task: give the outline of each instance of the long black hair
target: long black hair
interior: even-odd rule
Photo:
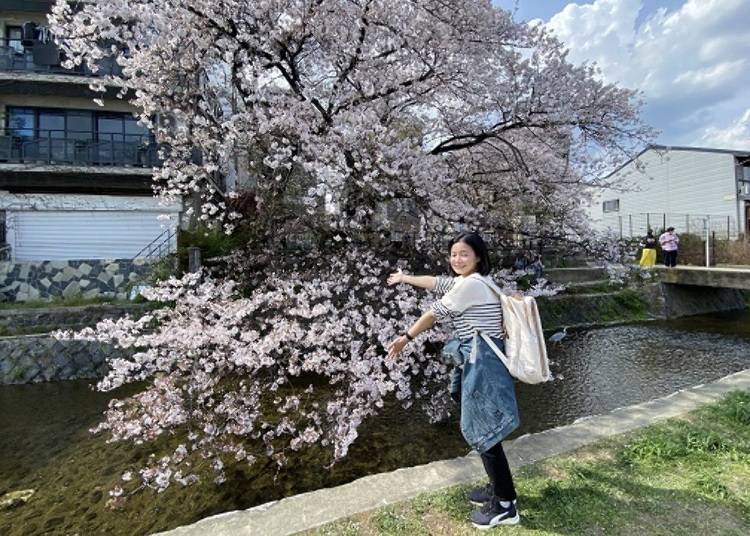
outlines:
[[[449,251],[457,242],[462,242],[470,246],[479,260],[477,268],[477,272],[483,275],[488,275],[491,270],[491,266],[488,249],[485,242],[477,232],[461,232],[451,240],[449,247]],[[449,262],[449,269],[452,274],[457,275],[450,265]]]

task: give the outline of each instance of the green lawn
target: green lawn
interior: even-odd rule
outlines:
[[[733,392],[718,403],[703,408],[680,419],[673,419],[632,434],[618,436],[572,453],[522,468],[515,475],[522,521],[519,526],[493,528],[491,534],[636,535],[750,535],[750,392]],[[311,535],[459,535],[480,533],[466,520],[473,508],[463,497],[470,486],[459,486],[424,495],[409,501],[342,520],[305,534]]]

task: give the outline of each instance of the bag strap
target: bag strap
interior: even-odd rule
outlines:
[[[493,281],[485,279],[485,278],[475,272],[467,277],[478,280],[486,285],[499,297],[506,295],[502,291]]]
[[[508,370],[510,370],[510,363],[505,355],[489,336],[484,333],[480,332],[479,334],[493,351],[497,357],[501,360]]]
[[[481,336],[495,354],[510,371],[510,363],[506,356],[488,335],[480,331],[476,331],[473,341],[471,353],[469,359],[469,363],[474,363],[476,358],[477,346],[477,336]],[[498,297],[502,304],[502,299],[505,295],[495,283],[487,280],[478,274],[474,273],[468,277],[478,280],[488,286]]]

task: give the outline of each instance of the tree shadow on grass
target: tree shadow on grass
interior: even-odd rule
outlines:
[[[674,534],[680,532],[695,534],[747,534],[750,529],[750,521],[730,498],[722,499],[711,498],[701,492],[650,485],[638,482],[636,473],[600,462],[589,466],[573,468],[574,474],[570,479],[545,484],[538,490],[522,496],[519,500],[524,528],[560,534]]]

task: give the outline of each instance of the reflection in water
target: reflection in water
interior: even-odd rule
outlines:
[[[550,351],[550,359],[555,362],[552,372],[564,378],[544,385],[518,385],[522,426],[514,435],[538,431],[571,422],[580,417],[606,412],[612,409],[658,397],[750,367],[750,313],[737,315],[702,317],[597,329],[573,333],[561,344]],[[111,394],[92,392],[88,382],[64,382],[60,383],[0,387],[0,492],[22,484],[29,473],[41,470],[59,453],[72,448],[89,435],[87,429],[97,422]],[[405,411],[391,406],[381,417],[362,426],[360,437],[346,460],[329,472],[310,471],[312,461],[282,473],[274,485],[282,489],[258,491],[258,502],[323,486],[334,485],[367,474],[465,454],[469,451],[460,436],[455,418],[442,425],[430,425],[417,410]]]
[[[724,324],[704,323],[696,318],[683,320],[679,323],[665,322],[623,326],[578,332],[569,337],[561,347],[551,349],[550,359],[554,361],[553,372],[564,377],[548,385],[518,385],[518,394],[523,422],[521,433],[533,432],[571,422],[579,417],[603,413],[616,408],[663,396],[684,388],[718,379],[724,375],[750,367],[750,315],[744,313],[744,324],[736,323],[734,333],[729,335]],[[684,331],[707,328],[707,331]]]

